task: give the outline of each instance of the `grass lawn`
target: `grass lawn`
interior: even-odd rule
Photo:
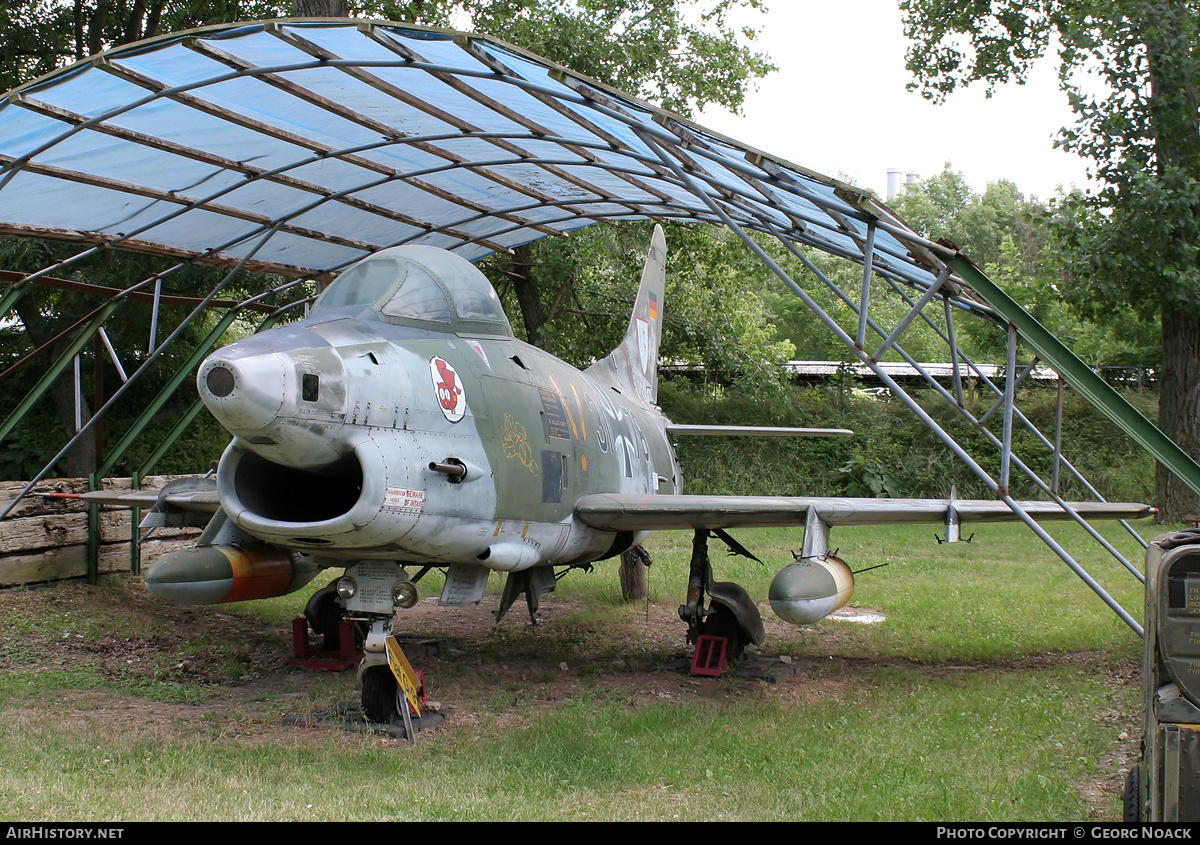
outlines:
[[[763,607],[769,638],[758,653],[781,670],[766,681],[759,677],[693,678],[677,669],[687,654],[675,609],[683,601],[691,536],[665,533],[651,538],[650,602],[622,605],[613,561],[568,576],[543,600],[546,620],[532,629],[518,604],[500,626],[490,624],[500,578],[481,607],[461,611],[431,607],[441,583],[429,575],[413,629],[445,638],[440,655],[426,662],[432,694],[452,713],[444,726],[410,743],[293,720],[357,698],[353,673],[316,675],[287,668],[291,618],[302,609],[307,593],[247,605],[181,609],[147,598],[136,578],[0,593],[0,815],[11,820],[437,820],[1120,820],[1120,785],[1137,744],[1140,640],[1028,531],[1016,525],[987,525],[970,544],[937,545],[933,526],[836,529],[831,543],[854,569],[890,564],[862,574],[850,604],[885,616],[876,625],[829,620],[799,631],[774,621],[765,603],[767,584],[800,543],[799,531],[769,530],[732,532],[769,565],[713,554],[717,578],[742,582]],[[1060,524],[1050,530],[1125,607],[1141,618],[1142,586],[1077,528]],[[1101,523],[1107,536],[1140,568],[1145,554],[1118,525]]]

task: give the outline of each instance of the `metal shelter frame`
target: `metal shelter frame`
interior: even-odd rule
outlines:
[[[226,308],[227,312],[91,476],[94,489],[236,318],[272,294],[298,297],[266,317],[265,328],[310,294],[306,281],[323,280],[379,249],[412,242],[443,247],[472,260],[595,222],[638,219],[696,221],[727,227],[1009,507],[1137,633],[1141,627],[1009,494],[1011,473],[1023,473],[1137,577],[1140,571],[1058,496],[1062,470],[1101,498],[1060,451],[1063,384],[1080,392],[1199,494],[1200,468],[952,247],[928,241],[865,192],[738,143],[490,37],[374,21],[283,20],[210,27],[120,47],[16,88],[0,102],[0,233],[92,244],[79,254],[13,280],[0,296],[0,320],[33,284],[69,284],[52,276],[105,249],[130,249],[178,259],[178,263],[116,293],[74,330],[74,339],[0,427],[1,443],[90,341],[104,347],[125,380],[22,492],[23,497],[242,270],[264,271],[294,278]],[[995,478],[878,365],[890,351],[903,358],[1000,451],[1000,471]],[[1059,374],[1059,423],[1048,438],[1017,407],[1017,362],[1021,343]],[[232,269],[164,340],[157,338],[164,279],[198,261]],[[153,302],[148,358],[127,378],[102,328],[108,316],[138,295]],[[989,379],[956,344],[955,322],[963,316],[979,316],[1009,330],[1007,373],[1002,386]],[[774,238],[857,316],[852,330],[842,328],[752,236]],[[952,389],[945,389],[904,350],[900,340],[918,319],[944,339],[953,368]],[[861,265],[861,286],[845,291],[812,263],[810,247]],[[1047,482],[1012,450],[1017,425],[1029,429],[1054,458]],[[871,298],[879,284],[900,295],[911,308],[897,324],[886,328],[872,317]],[[965,377],[974,378],[997,396],[992,409],[976,418],[963,403]],[[139,482],[199,412],[197,399],[133,476]],[[98,516],[93,505],[91,563],[95,574]],[[986,427],[997,412],[1002,420],[999,435]]]

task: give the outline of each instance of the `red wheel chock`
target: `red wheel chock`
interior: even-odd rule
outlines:
[[[308,622],[304,616],[293,619],[292,625],[294,658],[287,661],[288,665],[297,665],[303,668],[315,670],[342,671],[356,666],[362,657],[360,650],[356,644],[353,623],[347,619],[340,620],[340,647],[337,651],[311,648],[308,637]]]
[[[729,640],[725,637],[706,635],[700,635],[697,639],[691,672],[693,675],[722,676],[729,668],[728,657]]]

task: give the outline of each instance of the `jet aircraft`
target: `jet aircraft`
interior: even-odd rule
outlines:
[[[585,568],[641,544],[652,530],[694,530],[692,565],[681,615],[691,642],[705,634],[727,638],[732,655],[764,637],[755,601],[738,584],[714,581],[706,547],[713,536],[749,556],[724,530],[741,526],[804,526],[803,549],[774,579],[768,600],[778,616],[797,625],[813,623],[845,604],[854,585],[853,573],[827,546],[832,525],[925,521],[946,523],[948,540],[958,539],[959,522],[1014,519],[1004,502],[682,495],[683,478],[671,438],[696,434],[851,435],[840,429],[770,429],[674,425],[657,406],[657,362],[664,304],[666,244],[656,226],[624,342],[583,372],[515,337],[493,287],[472,263],[443,249],[411,245],[382,250],[350,267],[326,288],[303,320],[259,333],[215,352],[198,368],[198,391],[209,410],[233,436],[212,481],[172,483],[160,493],[84,494],[95,501],[151,506],[143,527],[177,523],[194,511],[212,513],[195,548],[171,553],[152,565],[144,578],[151,594],[181,604],[206,604],[272,597],[298,590],[324,568],[344,568],[345,574],[314,595],[305,612],[316,631],[334,639],[344,615],[365,628],[361,694],[368,718],[389,722],[397,710],[397,682],[388,666],[386,643],[396,610],[416,603],[416,581],[433,568],[446,570],[441,604],[479,603],[491,571],[508,576],[497,618],[523,593],[535,620],[540,596],[555,587],[555,569]],[[1151,510],[1140,504],[1075,503],[1088,516],[1135,519]],[[1038,519],[1068,518],[1063,509],[1050,501],[1021,503]]]

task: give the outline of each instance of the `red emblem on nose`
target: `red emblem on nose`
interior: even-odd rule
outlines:
[[[458,380],[456,370],[446,361],[437,356],[430,360],[430,370],[434,390],[443,413],[449,421],[456,422],[462,419],[465,414],[465,393]]]

